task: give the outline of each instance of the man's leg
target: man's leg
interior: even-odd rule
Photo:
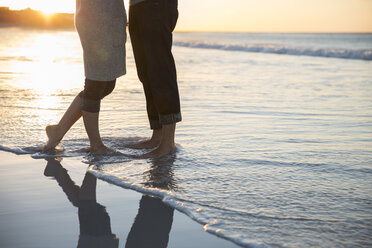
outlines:
[[[128,235],[125,246],[127,248],[150,247],[162,248],[166,248],[168,246],[169,236],[171,229],[173,221],[174,209],[164,203],[163,203],[161,199],[145,195],[143,195],[140,201],[140,204],[138,212],[131,229]]]
[[[171,124],[163,125],[162,130],[162,137],[159,146],[152,151],[142,155],[138,157],[140,158],[160,158],[160,157],[174,153],[176,149],[175,141],[175,135],[176,123]]]
[[[134,149],[148,149],[155,148],[159,146],[162,138],[162,128],[158,128],[160,129],[153,129],[152,131],[152,135],[151,137],[144,140],[142,140],[136,143],[127,145],[126,147]]]
[[[179,96],[175,63],[171,50],[172,46],[172,33],[177,21],[178,15],[177,4],[177,0],[160,0],[158,1],[150,1],[146,3],[147,8],[143,7],[143,22],[142,29],[144,49],[150,90],[153,97],[156,108],[159,114],[159,120],[162,127],[162,137],[159,146],[153,151],[142,156],[144,158],[151,158],[160,157],[172,153],[175,149],[174,137],[175,137],[176,122],[181,121],[180,104]]]
[[[138,149],[147,149],[156,148],[160,144],[162,136],[162,127],[160,124],[158,112],[156,109],[154,101],[151,93],[150,88],[148,85],[148,82],[143,83],[143,84],[146,100],[146,108],[151,130],[152,130],[152,135],[150,139],[146,139],[135,144],[130,145],[128,146],[129,148]]]
[[[135,59],[138,77],[143,85],[145,95],[146,99],[146,106],[150,127],[153,131],[151,138],[139,142],[135,144],[128,145],[129,148],[140,149],[146,149],[153,148],[157,147],[160,143],[162,135],[162,130],[161,125],[159,121],[159,115],[155,105],[149,83],[149,79],[147,73],[147,62],[143,38],[143,13],[143,9],[147,7],[144,3],[140,3],[131,7],[129,11],[129,23],[130,21],[129,29],[132,46]]]

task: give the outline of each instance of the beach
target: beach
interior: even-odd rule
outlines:
[[[1,213],[1,241],[17,247],[23,242],[43,244],[60,240],[74,247],[80,242],[89,242],[86,233],[103,233],[110,242],[115,243],[118,236],[121,248],[129,237],[134,242],[137,236],[129,231],[139,229],[146,220],[147,206],[155,204],[160,214],[152,213],[153,218],[162,216],[164,226],[155,230],[169,230],[172,213],[169,207],[175,209],[168,247],[193,247],[226,247],[237,245],[243,247],[371,247],[372,161],[372,34],[262,33],[234,33],[182,32],[174,34],[173,52],[176,63],[183,121],[177,124],[176,141],[177,149],[176,153],[159,160],[133,158],[149,150],[128,149],[127,145],[150,136],[143,88],[137,77],[130,38],[127,43],[127,74],[118,79],[114,91],[101,102],[100,131],[104,143],[117,152],[109,156],[95,156],[84,152],[89,145],[82,121],[78,121],[66,135],[56,150],[49,154],[41,153],[39,148],[46,142],[45,127],[50,124],[56,124],[85,83],[81,44],[76,32],[67,30],[49,30],[14,28],[0,28],[0,87]],[[83,203],[76,195],[85,180],[88,189],[97,184],[97,201],[92,201],[92,194],[86,193]],[[138,224],[132,224],[141,208]],[[89,226],[102,226],[101,230],[91,230]],[[100,218],[88,218],[94,211]],[[166,237],[167,231],[155,236]],[[94,220],[106,225],[94,225]],[[143,198],[141,194],[153,196]]]
[[[78,208],[72,205],[61,185],[66,178],[57,181],[54,176],[45,176],[45,170],[48,163],[45,159],[33,159],[26,155],[16,155],[4,152],[0,152],[0,234],[0,247],[28,247],[42,248],[59,247],[77,247],[80,232],[79,227]],[[138,212],[141,194],[134,191],[121,188],[98,180],[96,191],[97,202],[105,207],[111,221],[111,229],[119,241],[119,246],[123,248]],[[194,222],[185,215],[175,211],[169,237],[168,247],[238,247],[230,242],[216,237],[204,231],[201,225]],[[80,186],[86,173],[87,165],[72,159],[63,159],[59,165],[67,170],[67,174],[76,185]],[[137,235],[141,235],[146,240],[146,232]]]

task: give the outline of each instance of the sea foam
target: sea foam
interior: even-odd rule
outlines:
[[[301,56],[310,56],[325,57],[336,58],[349,59],[368,60],[372,60],[372,50],[364,49],[348,49],[326,48],[317,48],[295,47],[272,44],[230,44],[216,43],[193,41],[175,41],[172,45],[183,47],[197,48],[208,49],[213,49],[230,51],[251,52],[259,53],[280,54],[292,55]]]
[[[133,182],[128,178],[118,177],[113,174],[99,170],[92,164],[88,169],[89,172],[98,178],[111,184],[124,188],[134,190],[140,193],[154,196],[160,198],[163,202],[179,211],[204,226],[204,230],[219,237],[230,241],[242,247],[259,248],[268,247],[256,240],[248,240],[245,236],[214,226],[219,223],[215,220],[210,220],[207,215],[204,214],[199,204],[183,199],[178,198],[174,192],[169,190],[159,188],[147,187],[139,183]]]

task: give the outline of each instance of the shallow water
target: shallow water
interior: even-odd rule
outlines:
[[[142,88],[137,79],[130,43],[127,57],[128,75],[119,79],[114,93],[103,101],[100,126],[104,141],[121,153],[110,157],[93,157],[80,151],[89,144],[80,120],[64,138],[63,149],[55,155],[81,157],[82,161],[92,165],[91,171],[100,178],[118,185],[159,196],[166,202],[202,224],[206,230],[246,247],[368,247],[372,245],[370,237],[372,216],[372,62],[361,58],[340,59],[314,54],[296,54],[292,55],[229,49],[201,46],[190,47],[184,44],[223,44],[234,47],[239,39],[245,48],[259,43],[261,47],[284,46],[297,50],[315,51],[322,49],[353,52],[363,50],[367,55],[372,52],[371,35],[343,35],[330,37],[319,35],[233,34],[207,34],[183,33],[175,35],[174,53],[177,64],[184,122],[178,124],[177,133],[178,152],[174,155],[160,160],[135,160],[130,156],[143,152],[126,149],[124,145],[149,135]],[[46,157],[36,150],[46,139],[43,129],[48,124],[57,122],[83,84],[83,71],[80,45],[76,33],[68,31],[50,31],[11,29],[0,29],[0,98],[0,149],[18,153],[30,153],[34,158]]]

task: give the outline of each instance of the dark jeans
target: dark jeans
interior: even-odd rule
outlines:
[[[150,197],[152,196],[143,195],[140,201],[140,206],[137,215],[130,231],[128,235],[126,243],[125,248],[145,248],[149,247],[160,248],[165,248],[168,246],[169,236],[171,229],[173,221],[174,209],[162,202],[162,200],[158,198]]]
[[[181,121],[180,103],[179,96],[175,63],[171,50],[172,46],[172,33],[175,27],[178,17],[177,0],[147,0],[138,4],[131,6],[129,12],[129,29],[137,70],[138,76],[143,85],[146,98],[147,111],[151,129],[160,129],[162,125],[175,123]]]
[[[103,98],[111,93],[115,87],[116,80],[110,81],[96,81],[88,79],[85,79],[85,81],[84,90],[79,93],[79,95],[82,99],[82,103],[81,108],[82,110],[87,112],[96,113],[100,111],[100,107],[101,101]]]

